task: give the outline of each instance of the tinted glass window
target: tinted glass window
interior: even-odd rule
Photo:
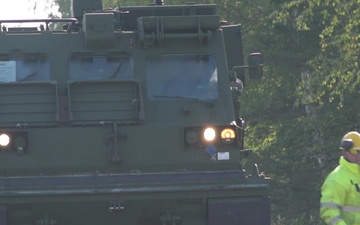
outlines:
[[[219,95],[218,90],[218,80],[215,56],[210,55],[158,55],[147,58],[146,67],[147,86],[148,94],[150,100],[162,100],[169,99],[171,100],[185,98],[207,100],[212,100],[218,98]]]
[[[134,68],[132,59],[130,57],[118,56],[75,56],[70,59],[69,64],[69,80],[95,80],[128,79],[133,79],[134,75],[133,68]]]
[[[40,81],[47,81],[51,79],[50,68],[50,63],[44,58],[26,58],[22,59],[12,59],[4,61],[0,61],[0,82],[13,82]]]

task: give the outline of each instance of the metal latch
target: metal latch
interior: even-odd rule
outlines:
[[[52,218],[47,215],[44,216],[36,221],[36,225],[56,225],[58,224],[57,220]]]
[[[125,209],[124,204],[124,202],[120,201],[116,201],[114,202],[110,202],[108,206],[108,212],[113,213],[117,213],[123,211]]]

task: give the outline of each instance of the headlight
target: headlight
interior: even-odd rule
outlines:
[[[29,136],[27,131],[9,131],[1,132],[0,130],[0,148],[12,151],[14,151],[19,154],[21,154],[28,151],[29,145]]]
[[[196,131],[192,130],[189,130],[189,131],[185,133],[185,139],[186,143],[192,145],[197,143],[199,139],[199,135]]]
[[[211,128],[206,128],[204,131],[203,136],[205,140],[210,142],[214,140],[216,136],[216,133],[215,129]]]
[[[27,146],[27,139],[25,137],[21,136],[17,136],[17,138],[16,136],[13,142],[13,145],[16,150],[21,150],[23,151]]]
[[[234,125],[228,125],[224,126],[220,126],[202,127],[188,127],[184,128],[184,139],[185,145],[190,146],[204,146],[210,144],[221,144],[225,145],[234,144],[238,144],[236,140],[237,140],[237,127]]]
[[[9,135],[5,133],[1,133],[0,136],[0,145],[1,147],[5,147],[9,146],[11,140]]]

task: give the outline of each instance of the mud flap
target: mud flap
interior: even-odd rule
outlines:
[[[207,225],[270,225],[270,198],[239,198],[237,199],[208,199],[207,208]]]

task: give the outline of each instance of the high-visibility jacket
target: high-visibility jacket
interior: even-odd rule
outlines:
[[[360,225],[360,169],[358,164],[348,162],[342,157],[340,157],[339,164],[327,177],[324,182],[321,189],[320,212],[321,218],[329,225]]]

